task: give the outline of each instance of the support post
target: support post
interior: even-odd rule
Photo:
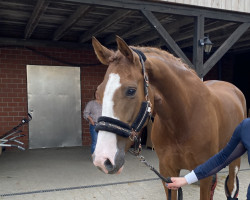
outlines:
[[[202,16],[195,17],[194,20],[194,30],[193,47],[193,63],[194,69],[197,73],[200,78],[202,78],[203,61],[204,55],[203,50],[203,46],[200,45],[199,40],[203,38],[204,36],[204,16],[200,15]]]

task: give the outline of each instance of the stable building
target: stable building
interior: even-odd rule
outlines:
[[[22,138],[26,148],[34,149],[42,148],[78,146],[90,146],[90,137],[88,124],[82,117],[84,108],[87,102],[92,99],[96,87],[101,83],[107,67],[100,64],[94,53],[91,42],[93,35],[107,47],[116,49],[115,36],[121,36],[129,45],[152,46],[162,48],[172,53],[181,59],[197,72],[198,76],[204,80],[215,79],[228,81],[239,87],[246,96],[247,104],[250,105],[250,60],[250,2],[246,0],[216,0],[197,1],[183,0],[96,0],[65,0],[61,1],[41,0],[12,0],[0,2],[0,132],[0,136],[18,124],[30,112],[33,118],[29,125],[22,130],[26,136]]]

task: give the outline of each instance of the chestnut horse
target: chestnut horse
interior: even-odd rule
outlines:
[[[145,84],[148,84],[148,96],[145,101],[149,101],[155,115],[151,136],[152,142],[159,160],[159,165],[160,173],[165,177],[170,177],[179,176],[180,170],[183,169],[191,170],[215,154],[227,144],[235,128],[246,116],[246,105],[245,98],[241,91],[233,85],[227,82],[221,81],[209,81],[203,82],[192,69],[187,66],[179,59],[167,52],[156,48],[146,47],[130,47],[123,40],[117,36],[116,40],[118,47],[118,51],[113,51],[100,44],[97,39],[93,37],[92,42],[96,54],[101,63],[108,66],[103,82],[97,87],[101,97],[103,107],[102,116],[107,117],[109,122],[113,120],[122,126],[119,130],[131,127],[133,123],[136,119],[142,104],[145,100]],[[99,130],[97,143],[93,160],[94,165],[104,172],[108,174],[120,173],[123,168],[126,149],[126,143],[130,140],[125,135],[115,133],[110,129]],[[235,184],[236,177],[240,166],[240,158],[230,164],[227,185],[229,191],[233,197],[236,191]],[[212,176],[200,181],[200,200],[207,200],[212,198],[210,193],[212,182]],[[142,71],[142,64],[145,69],[145,76],[148,76],[148,82],[144,77]],[[176,191],[172,191],[172,199],[176,199],[177,195]],[[166,194],[169,192],[164,186]]]

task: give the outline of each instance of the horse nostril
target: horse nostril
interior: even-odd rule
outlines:
[[[108,171],[109,172],[113,171],[115,167],[110,161],[108,158],[104,163],[105,167]]]

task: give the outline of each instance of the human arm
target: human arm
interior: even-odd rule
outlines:
[[[229,142],[224,149],[223,149],[204,163],[195,168],[193,171],[185,176],[185,182],[183,178],[184,177],[176,178],[172,178],[170,179],[174,182],[172,183],[167,184],[168,189],[177,189],[181,184],[185,185],[186,183],[191,184],[199,180],[207,177],[212,175],[216,173],[229,164],[234,160],[242,155],[246,152],[246,149],[241,139],[241,136],[243,123],[241,123],[235,130],[233,135]],[[245,129],[242,131],[246,131]]]
[[[88,116],[87,119],[88,120],[90,124],[95,125],[95,124],[91,116]]]
[[[88,102],[85,108],[83,113],[83,117],[91,124],[94,125],[95,124],[93,118],[91,116],[92,110],[91,112],[92,108],[93,105],[91,104],[93,104],[91,100],[90,102]]]
[[[241,137],[242,131],[246,131],[242,128],[244,124],[242,122],[235,130],[230,140],[226,146],[218,153],[216,154],[205,162],[194,169],[194,172],[198,179],[199,180],[210,176],[217,173],[218,172],[222,169],[224,168],[237,158],[238,158],[246,152],[246,149],[244,145]]]
[[[177,190],[179,188],[188,184],[187,179],[186,181],[185,177],[171,177],[171,179],[172,183],[167,183],[166,185],[168,189]]]
[[[225,161],[220,164],[218,164],[217,159],[217,154],[209,159],[208,161],[203,164],[198,166],[196,169],[189,173],[184,177],[171,177],[171,179],[173,183],[169,183],[165,185],[169,188],[167,189],[173,189],[175,190],[187,184],[191,184],[198,181],[199,180],[207,177],[212,175],[216,173],[229,164],[235,159],[243,155],[246,150],[241,142],[235,149],[234,153],[230,156]],[[208,170],[207,167],[207,166],[209,166]]]
[[[188,184],[191,184],[198,181],[198,179],[195,173],[193,172],[195,171],[192,171],[189,173],[184,177],[171,177],[171,179],[172,183],[169,183],[165,185],[169,188],[167,189],[172,189],[176,190],[180,187],[184,186]]]

